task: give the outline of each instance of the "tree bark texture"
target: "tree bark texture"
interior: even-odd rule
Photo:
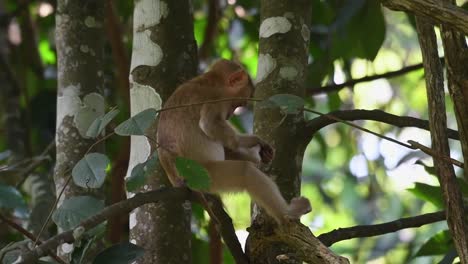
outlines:
[[[427,90],[428,100],[429,123],[431,132],[432,148],[437,152],[444,156],[450,156],[450,152],[446,130],[447,124],[446,115],[443,72],[443,69],[438,56],[436,37],[433,26],[427,19],[423,18],[417,17],[416,22],[423,60]],[[448,225],[453,237],[454,243],[462,263],[468,263],[468,236],[466,226],[466,215],[464,211],[462,196],[461,191],[457,183],[453,165],[445,161],[435,158],[434,161],[435,168],[441,185],[445,204]],[[463,133],[459,133],[462,139]]]
[[[455,29],[468,35],[468,11],[453,4],[449,1],[427,0],[381,0],[383,5],[393,10],[410,12],[415,15],[429,19],[434,23],[444,24],[451,28]]]
[[[66,183],[71,176],[71,171],[74,166],[84,155],[94,141],[86,136],[86,131],[96,117],[104,113],[103,80],[103,32],[104,0],[59,0],[57,4],[56,23],[56,37],[58,72],[57,122],[56,127],[56,164],[54,177],[56,192],[59,193],[64,187],[65,191],[59,203],[59,207],[64,199],[81,194],[92,195],[102,199],[102,190],[83,188],[74,185],[72,180],[65,188]],[[92,152],[102,151],[102,145],[93,148]]]
[[[460,140],[462,148],[464,163],[464,177],[468,182],[468,73],[467,69],[468,61],[468,50],[464,35],[457,31],[452,27],[443,24],[441,27],[441,35],[444,48],[445,57],[449,92],[454,104],[454,109],[460,135]],[[453,1],[443,1],[450,3]]]
[[[309,43],[310,23],[312,11],[310,1],[300,1],[262,0],[261,5],[261,18],[259,48],[259,58],[257,76],[257,87],[255,93],[255,98],[267,98],[276,94],[288,93],[302,97],[305,96],[305,80]],[[249,236],[246,248],[251,263],[277,263],[281,259],[290,263],[303,263],[303,261],[313,261],[309,263],[348,263],[345,259],[334,255],[310,233],[307,227],[301,226],[297,221],[286,227],[278,228],[273,219],[257,206],[254,206],[252,214],[253,223],[249,230]],[[301,184],[300,175],[304,151],[307,144],[300,139],[306,125],[302,114],[284,116],[279,110],[266,109],[256,106],[255,111],[254,133],[273,145],[276,150],[276,156],[271,165],[262,169],[273,178],[279,187],[282,194],[287,201],[300,195],[300,188]]]
[[[148,108],[160,108],[163,101],[167,99],[179,84],[195,76],[197,68],[197,49],[193,32],[193,20],[191,10],[190,1],[135,0],[133,50],[130,71],[130,90],[131,114],[134,115]],[[190,202],[182,199],[175,199],[171,201],[162,201],[156,204],[148,204],[134,211],[130,216],[130,231],[131,241],[145,248],[145,254],[137,263],[163,263],[168,264],[191,263],[191,240],[192,236],[190,227],[191,207]],[[131,137],[131,147],[130,162],[127,176],[129,176],[134,166],[146,160],[156,149],[155,141],[156,137],[157,125],[155,125],[146,132],[151,141],[144,137]],[[147,191],[156,189],[163,186],[171,186],[161,166],[158,165],[155,171],[147,178],[142,190]]]

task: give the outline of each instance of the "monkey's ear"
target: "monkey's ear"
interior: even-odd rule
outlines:
[[[236,93],[240,91],[249,84],[249,78],[247,74],[244,70],[239,70],[229,75],[227,82],[229,91],[233,93]]]

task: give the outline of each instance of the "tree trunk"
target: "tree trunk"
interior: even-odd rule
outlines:
[[[416,22],[421,49],[422,51],[429,105],[428,109],[431,135],[432,147],[436,152],[443,156],[450,156],[450,151],[446,129],[447,126],[443,77],[443,72],[438,55],[436,37],[433,26],[427,19],[417,17]],[[457,182],[455,172],[452,164],[434,157],[434,165],[439,179],[443,194],[446,209],[447,221],[448,225],[453,237],[456,248],[462,263],[468,263],[468,249],[466,227],[466,215],[464,211],[462,194]],[[463,137],[462,129],[459,136]]]
[[[255,98],[267,98],[276,94],[286,93],[304,97],[305,93],[305,80],[309,43],[311,7],[310,1],[302,0],[295,1],[267,0],[261,0],[261,17],[258,72],[257,73],[257,88],[255,94]],[[267,215],[255,205],[253,212],[253,221],[247,243],[246,250],[251,263],[259,264],[276,263],[281,259],[285,263],[350,263],[347,259],[336,255],[325,246],[312,234],[308,228],[294,221],[278,228],[272,218]],[[283,196],[289,201],[300,194],[302,161],[305,148],[309,142],[303,142],[305,122],[302,113],[285,116],[276,110],[255,107],[255,114],[254,133],[273,144],[276,149],[276,156],[271,166],[264,169],[277,183]]]
[[[104,0],[58,0],[57,4],[56,27],[56,38],[58,69],[58,89],[56,135],[56,145],[57,151],[55,173],[54,177],[56,190],[59,194],[64,187],[65,191],[60,199],[59,206],[64,199],[81,194],[92,195],[102,198],[102,189],[87,189],[76,186],[70,179],[72,169],[88,150],[94,141],[86,136],[87,129],[97,116],[104,114],[103,79],[103,32]],[[102,151],[102,145],[93,148],[92,152]]]
[[[193,77],[196,73],[197,63],[196,54],[197,50],[193,32],[193,20],[191,10],[190,1],[175,1],[141,0],[135,2],[133,49],[131,66],[130,85],[131,116],[149,108],[160,108],[162,101],[167,99],[177,86],[184,81]],[[132,241],[145,248],[145,255],[137,263],[162,263],[166,264],[191,263],[191,231],[190,227],[191,207],[189,201],[179,200],[171,200],[143,206],[133,212],[130,217],[130,235]],[[129,176],[134,166],[146,160],[156,149],[155,143],[157,127],[155,125],[146,132],[149,138],[133,136],[131,140],[131,147],[130,162],[127,176]],[[142,189],[145,191],[152,190],[165,186],[171,186],[162,168],[158,165],[156,170],[146,179],[146,183]]]
[[[273,95],[284,93],[293,94],[301,97],[305,96],[305,81],[309,42],[311,11],[310,1],[300,1],[262,0],[261,5],[261,18],[257,80],[257,86],[255,94],[255,98],[267,98]],[[272,111],[272,109],[263,109],[255,107],[255,114],[254,133],[274,145],[276,149],[276,156],[271,166],[265,169],[266,173],[273,177],[287,201],[300,195],[301,180],[300,175],[305,145],[297,138],[292,137],[304,129],[304,120],[302,114],[290,115],[286,118],[278,111]],[[247,251],[252,263],[277,263],[276,256],[292,251],[288,246],[280,241],[265,242],[265,234],[276,226],[274,221],[255,205],[252,216],[253,224],[250,233]],[[290,263],[303,263],[299,261]]]

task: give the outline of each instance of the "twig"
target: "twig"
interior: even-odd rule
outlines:
[[[38,244],[38,240],[40,236],[44,230],[50,220],[55,209],[60,199],[64,192],[64,191],[72,178],[72,175],[70,175],[65,183],[58,196],[55,200],[53,205],[48,215],[44,224],[42,225],[40,230],[37,236],[36,240],[34,240],[34,242],[33,247],[34,247]],[[70,169],[66,171],[63,173],[66,174],[70,172]]]
[[[55,141],[54,139],[38,157],[38,159],[32,159],[32,160],[31,164],[21,171],[19,173],[17,176],[21,180],[16,184],[16,188],[18,188],[22,185],[29,175],[32,172],[38,167],[41,165],[44,160],[48,160],[48,156],[49,152],[51,152],[55,146]]]
[[[433,158],[438,158],[449,162],[457,166],[463,167],[463,163],[448,156],[441,155],[431,149],[412,140],[409,140],[407,144],[392,138],[387,137],[347,121],[339,117],[332,113],[324,114],[314,110],[306,109],[302,109],[305,111],[320,115],[320,116],[334,121],[343,123],[350,126],[383,139],[397,144],[413,150],[419,149]],[[396,116],[377,110],[370,111],[364,110],[351,110],[344,112],[346,111],[335,112],[342,115],[346,112],[345,118],[348,118],[352,120],[361,119],[367,119],[362,116],[356,115],[356,113],[367,113],[371,112],[379,114],[379,118],[376,118],[377,115],[372,115],[373,119],[379,121],[385,120],[384,121],[390,124],[398,123],[401,125],[402,121],[416,120],[419,120],[419,125],[424,124],[423,128],[427,129],[429,128],[424,127],[428,125],[426,121],[410,117],[402,117]],[[308,124],[309,129],[305,131],[314,133],[323,127],[334,122],[325,122],[325,120],[313,119]],[[387,117],[399,118],[400,123]],[[456,131],[451,131],[452,136],[458,135]],[[407,126],[419,127],[414,124],[412,125],[408,124]],[[306,135],[307,140],[310,136]],[[445,129],[449,132],[451,130]]]
[[[320,112],[314,110],[308,109],[304,109],[304,111],[309,112],[323,116],[324,116],[330,119],[340,122],[357,129],[376,136],[399,145],[403,146],[410,149],[416,149],[411,145],[407,144],[397,140],[380,134],[367,129],[350,122],[344,120],[334,116],[330,114],[324,114]]]
[[[116,132],[112,132],[106,135],[107,136],[102,137],[92,144],[87,150],[84,155],[90,154],[88,153],[98,144],[102,142],[108,138],[114,135],[115,133]]]
[[[464,163],[454,159],[453,158],[441,155],[437,152],[432,149],[417,142],[412,140],[408,140],[407,142],[416,149],[418,149],[430,156],[438,158],[446,161],[463,169]]]
[[[400,76],[413,71],[418,70],[423,68],[423,64],[421,63],[416,64],[404,67],[398,70],[387,72],[382,74],[378,74],[355,79],[352,79],[340,84],[332,84],[319,87],[314,87],[307,90],[307,95],[317,95],[317,94],[333,92],[338,91],[346,87],[351,87],[359,83],[371,81],[384,78],[392,78]],[[444,57],[440,58],[441,62],[444,62]]]
[[[393,221],[385,223],[373,225],[362,225],[345,228],[339,228],[323,234],[319,235],[318,238],[322,243],[329,247],[335,243],[341,241],[355,238],[376,236],[390,233],[407,228],[412,228],[445,220],[446,218],[446,211],[440,211],[438,212],[430,213],[412,217],[403,218]]]
[[[50,220],[55,209],[60,199],[64,192],[64,191],[70,182],[72,178],[72,175],[70,174],[60,192],[58,196],[55,200],[54,204],[51,209],[45,222],[42,226],[38,234],[38,239],[42,233]],[[95,146],[106,139],[115,134],[115,132],[113,132],[99,139],[90,146],[87,150],[84,155],[88,154]],[[67,169],[64,173],[64,175],[68,174],[71,170],[72,169]],[[34,248],[37,244],[37,239],[34,243]]]
[[[426,130],[429,130],[429,121],[407,116],[401,116],[395,115],[379,110],[370,110],[354,109],[352,110],[340,110],[331,112],[326,115],[333,116],[340,119],[349,121],[364,120],[368,120],[381,122],[402,128],[405,127],[414,127]],[[309,142],[313,135],[322,128],[326,126],[337,122],[337,121],[322,115],[307,122],[305,130],[305,140]],[[448,137],[452,139],[459,140],[459,136],[458,131],[446,128]]]
[[[168,107],[159,109],[156,113],[164,112],[165,111],[194,106],[206,104],[210,104],[222,102],[232,101],[236,100],[249,101],[260,102],[265,100],[263,99],[255,98],[237,97],[233,97],[231,98],[227,98],[212,100],[210,100],[194,103],[177,105],[177,106]]]
[[[36,241],[40,244],[42,243],[39,239],[39,237],[36,237],[31,233],[27,230],[23,228],[23,227],[12,221],[6,217],[4,215],[0,214],[0,220],[19,232],[32,241]],[[53,251],[49,250],[47,253],[54,259],[58,262],[64,264],[66,264],[66,262],[56,255]]]
[[[218,23],[220,19],[220,5],[219,0],[208,0],[208,11],[207,22],[204,33],[204,40],[199,49],[199,60],[201,61],[205,60],[208,56],[209,51],[216,36],[217,35]]]

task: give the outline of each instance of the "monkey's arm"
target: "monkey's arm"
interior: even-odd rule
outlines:
[[[228,160],[241,160],[250,161],[256,164],[260,164],[262,160],[260,153],[261,148],[260,145],[257,145],[251,148],[240,148],[236,150],[232,150],[228,148],[225,148],[225,159]]]
[[[252,147],[258,144],[258,137],[257,139],[250,137],[239,136],[234,129],[225,119],[226,113],[223,112],[223,106],[218,104],[206,104],[202,106],[200,113],[199,128],[210,138],[222,142],[223,146],[232,150],[236,150],[241,147]]]

